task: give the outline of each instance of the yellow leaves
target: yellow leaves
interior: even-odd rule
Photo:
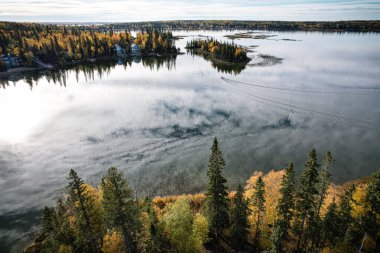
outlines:
[[[242,49],[238,47],[235,49],[235,55],[234,53],[235,57],[239,57],[241,55],[242,51]]]
[[[17,47],[16,46],[13,50],[13,54],[14,54],[19,57],[20,55],[20,49]]]
[[[105,235],[103,239],[103,243],[102,250],[103,253],[124,253],[125,251],[125,247],[124,240],[121,234],[115,231],[112,231],[114,232]]]
[[[67,245],[64,244],[60,245],[59,249],[59,253],[73,253],[74,251],[71,245]]]
[[[192,229],[192,235],[194,242],[194,247],[197,251],[201,251],[203,248],[203,244],[207,241],[208,237],[208,231],[209,231],[207,218],[201,214],[197,213],[194,218]]]
[[[260,172],[255,171],[252,176],[248,179],[244,196],[247,198],[251,198],[254,192],[254,186],[259,176],[261,176],[264,182],[265,186],[265,191],[264,195],[265,199],[266,223],[273,224],[276,218],[276,210],[280,193],[279,191],[281,186],[281,182],[282,178],[285,173],[285,170],[276,171],[272,170],[264,175]],[[252,217],[249,218],[252,220]],[[252,205],[251,208],[252,210]]]
[[[359,217],[364,214],[365,209],[364,204],[364,200],[366,193],[366,189],[367,191],[368,184],[357,184],[356,187],[356,189],[353,195],[352,214],[355,218]]]

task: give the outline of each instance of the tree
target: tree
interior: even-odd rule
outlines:
[[[85,185],[83,181],[77,174],[74,170],[71,170],[68,177],[69,181],[69,186],[68,186],[70,195],[74,208],[77,227],[78,229],[76,239],[76,243],[77,251],[93,253],[91,252],[100,252],[100,242],[102,238],[101,229],[101,218],[99,212],[99,206],[96,205],[94,197],[91,193],[91,189],[89,185]]]
[[[137,203],[134,199],[132,190],[129,187],[126,180],[116,167],[109,168],[106,176],[102,179],[103,199],[103,204],[105,211],[105,220],[109,228],[119,229],[123,235],[125,246],[128,250],[128,252],[137,252],[136,236],[140,228],[139,211]]]
[[[248,216],[249,212],[247,199],[246,201],[243,196],[244,191],[242,186],[239,185],[236,192],[236,195],[233,201],[233,207],[231,213],[231,237],[233,244],[240,248],[244,248],[247,243],[247,238],[249,230]]]
[[[168,231],[170,240],[176,248],[178,252],[184,253],[191,252],[200,252],[203,244],[207,238],[208,228],[207,219],[204,217],[198,214],[195,218],[191,211],[189,201],[185,199],[180,199],[175,202],[171,204],[166,208],[166,212],[163,217],[163,220]]]
[[[321,232],[321,244],[320,246],[322,249],[326,246],[326,242],[329,242],[328,246],[330,247],[334,247],[339,238],[339,220],[340,222],[337,204],[336,205],[335,201],[329,205],[326,213],[322,221]]]
[[[351,203],[353,202],[353,195],[356,189],[355,185],[353,184],[345,190],[343,195],[341,198],[341,200],[338,212],[339,212],[340,226],[340,237],[344,239],[345,243],[349,241],[349,229],[351,225],[353,222],[352,211],[352,207]]]
[[[146,251],[149,253],[156,253],[165,252],[165,245],[168,240],[165,236],[163,229],[157,218],[157,213],[153,207],[152,204],[151,200],[147,199],[145,201],[146,212],[148,216],[147,222],[148,230],[147,236],[148,238]]]
[[[228,227],[229,223],[227,191],[227,187],[225,186],[226,180],[222,175],[222,171],[225,165],[221,150],[219,148],[217,139],[215,138],[211,149],[212,151],[209,161],[208,171],[207,174],[209,178],[208,186],[206,196],[206,216],[208,220],[210,231],[210,236],[218,243],[223,233],[224,229]]]
[[[320,235],[321,224],[320,211],[326,197],[328,188],[330,186],[331,182],[331,174],[329,171],[330,165],[332,161],[332,156],[330,152],[327,152],[324,158],[322,166],[322,169],[320,173],[320,178],[318,186],[318,203],[316,213],[312,221],[312,238],[311,247],[313,248],[316,243],[317,246],[321,238],[317,235]]]
[[[365,213],[363,218],[364,222],[364,231],[369,235],[370,235],[375,242],[375,248],[374,252],[380,252],[380,219],[379,221],[380,213],[380,169],[378,169],[372,176],[367,189],[364,202],[365,206]]]
[[[254,241],[254,246],[257,252],[259,250],[259,246],[260,232],[260,227],[263,217],[262,217],[265,213],[265,200],[264,196],[265,190],[265,186],[261,176],[259,176],[254,187],[255,189],[252,199],[252,201],[254,208],[255,222],[256,222],[255,226],[256,226],[255,230]]]
[[[280,197],[277,208],[277,221],[275,222],[274,231],[272,237],[272,244],[271,249],[275,252],[286,252],[286,244],[289,240],[289,231],[291,227],[291,221],[294,213],[295,191],[295,183],[294,170],[293,163],[290,163],[288,167],[285,170],[285,174],[281,180]]]
[[[318,169],[319,165],[317,161],[317,154],[315,149],[312,149],[309,154],[309,158],[305,165],[305,168],[302,173],[300,177],[300,188],[298,194],[298,199],[296,207],[297,211],[298,211],[297,216],[297,244],[296,251],[299,252],[304,238],[305,226],[314,218],[316,207],[317,202],[318,190],[317,186],[319,182],[318,175],[319,177]]]

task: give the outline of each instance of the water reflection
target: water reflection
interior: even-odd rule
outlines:
[[[168,70],[175,69],[177,56],[162,56],[160,57],[146,57],[120,58],[116,60],[97,61],[97,62],[89,64],[79,64],[74,66],[70,66],[57,69],[45,70],[26,71],[22,73],[16,73],[6,78],[0,78],[0,87],[5,88],[15,82],[22,80],[29,84],[30,88],[32,89],[34,84],[38,84],[39,81],[44,78],[49,82],[65,87],[67,84],[68,75],[74,72],[77,82],[79,81],[79,77],[82,73],[86,81],[93,81],[97,77],[101,79],[111,73],[111,71],[118,65],[122,65],[124,69],[133,67],[133,64],[141,64],[145,67],[157,71],[164,68]]]
[[[192,50],[187,50],[187,54],[191,55],[192,56],[197,55],[195,56],[201,57],[205,60],[211,63],[211,66],[216,69],[219,73],[224,73],[237,75],[241,73],[246,67],[247,63],[233,64],[227,62],[219,61],[213,61],[208,57],[202,56],[201,52],[200,54],[196,53],[196,51]]]

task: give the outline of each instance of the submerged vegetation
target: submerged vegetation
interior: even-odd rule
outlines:
[[[0,55],[4,54],[8,54],[18,58],[21,66],[33,66],[41,62],[61,66],[75,63],[79,61],[90,61],[93,59],[101,57],[112,57],[119,54],[128,55],[132,54],[132,44],[138,46],[138,53],[142,55],[172,55],[178,53],[174,43],[174,38],[171,32],[154,29],[148,29],[137,32],[135,36],[128,30],[117,32],[102,29],[94,30],[87,27],[75,26],[67,26],[47,25],[27,23],[0,22]],[[0,59],[0,71],[6,70],[6,66],[3,60]]]
[[[380,252],[380,169],[369,178],[338,185],[331,183],[331,168],[333,161],[332,155],[328,152],[322,162],[318,161],[315,148],[311,151],[298,181],[292,162],[286,169],[267,173],[254,172],[247,182],[246,187],[239,186],[236,191],[227,192],[226,180],[223,176],[224,160],[216,138],[212,146],[207,175],[209,180],[207,191],[203,194],[156,197],[152,199],[137,199],[121,172],[115,168],[109,168],[97,189],[85,183],[74,170],[69,171],[67,195],[60,199],[55,207],[44,209],[43,228],[41,234],[34,243],[26,248],[24,252],[102,252],[106,253],[127,252],[202,252],[206,250],[213,252],[324,252],[329,250],[335,252]]]

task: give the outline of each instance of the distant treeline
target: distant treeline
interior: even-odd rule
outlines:
[[[300,177],[296,179],[292,162],[284,170],[272,171],[265,175],[260,172],[254,172],[244,188],[239,185],[236,192],[228,192],[225,179],[222,174],[225,163],[218,142],[215,137],[211,150],[207,174],[208,178],[208,186],[205,194],[171,196],[148,199],[137,199],[122,173],[117,168],[110,168],[97,188],[85,183],[74,170],[69,171],[67,195],[60,199],[55,207],[44,209],[42,231],[36,241],[25,249],[24,253],[55,252],[121,253],[126,252],[177,252],[182,253],[205,252],[342,252],[380,252],[380,169],[368,178],[338,186],[331,183],[331,168],[334,159],[328,151],[321,163],[314,148],[310,153]]]
[[[200,29],[215,30],[251,29],[284,31],[315,31],[338,32],[380,32],[380,20],[359,21],[277,21],[244,21],[222,20],[176,20],[172,21],[154,21],[144,22],[122,23],[117,23],[98,25],[93,25],[96,29],[100,27],[107,29],[126,29],[137,30],[150,28],[171,29],[185,29],[196,30]]]
[[[130,53],[132,43],[138,45],[142,55],[151,53],[168,54],[174,54],[178,52],[174,44],[174,38],[170,31],[164,31],[156,29],[144,29],[137,33],[134,39],[129,30],[115,32],[111,29],[105,30],[99,29],[95,30],[85,26],[68,26],[46,25],[31,23],[0,22],[0,54],[9,54],[19,58],[21,66],[32,66],[37,58],[43,62],[58,65],[64,65],[78,61],[88,60],[90,58],[113,56],[117,53],[115,46],[117,43],[121,48],[123,53]],[[5,63],[0,58],[0,71],[5,69]]]

